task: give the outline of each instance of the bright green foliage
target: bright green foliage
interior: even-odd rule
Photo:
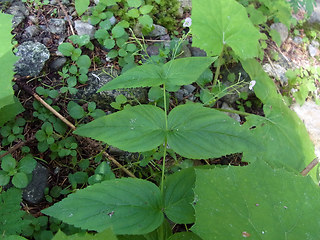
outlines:
[[[196,159],[215,157],[237,152],[242,152],[248,143],[248,137],[236,121],[232,119],[225,114],[213,109],[205,108],[198,104],[189,104],[176,107],[170,113],[168,117],[168,130],[165,126],[165,118],[164,111],[158,107],[147,105],[143,105],[127,108],[122,111],[103,117],[97,119],[85,125],[78,128],[74,133],[82,136],[90,137],[97,140],[102,141],[126,151],[133,152],[138,152],[149,151],[157,147],[164,142],[166,137],[171,149],[185,157]]]
[[[259,43],[260,33],[253,25],[249,19],[245,8],[234,0],[205,0],[201,1],[194,1],[192,7],[192,23],[191,27],[193,35],[193,45],[206,51],[209,56],[216,55],[221,55],[224,49],[228,46],[232,48],[236,55],[243,59],[252,58],[258,56]]]
[[[249,135],[235,120],[227,116],[226,114],[213,109],[203,107],[199,104],[187,104],[178,106],[171,111],[168,118],[168,145],[177,153],[185,157],[195,159],[204,159],[223,156],[232,153],[242,152],[249,144],[252,147],[257,147],[254,143],[250,143]]]
[[[86,233],[82,234],[80,233],[72,235],[67,236],[66,234],[59,230],[52,240],[117,240],[117,238],[113,233],[111,229],[107,229],[103,231],[94,235]]]
[[[319,203],[320,193],[318,188],[309,177],[305,177],[288,172],[283,169],[273,169],[262,160],[254,163],[246,167],[238,167],[230,166],[226,168],[219,168],[207,170],[196,169],[195,202],[196,221],[191,230],[197,234],[204,240],[211,240],[213,236],[217,239],[242,239],[246,237],[250,239],[293,239],[318,239],[320,232],[320,221],[316,213],[320,211],[320,205]]]
[[[129,107],[122,111],[103,117],[97,119],[85,125],[78,128],[74,133],[84,136],[90,137],[97,140],[106,142],[111,145],[130,152],[142,152],[152,150],[164,142],[165,134],[165,122],[163,110],[154,106],[146,105],[139,105],[141,106]]]
[[[244,124],[249,128],[255,126],[255,128],[251,130],[257,143],[262,147],[262,152],[252,148],[245,155],[249,161],[262,156],[267,161],[278,166],[284,165],[289,169],[293,169],[300,172],[315,158],[313,145],[310,139],[306,129],[303,123],[294,112],[290,110],[284,102],[281,95],[278,94],[274,83],[263,70],[260,64],[254,60],[248,60],[242,62],[243,67],[253,80],[257,81],[254,87],[255,94],[263,102],[265,117],[250,115],[252,116],[247,117],[247,122]],[[315,177],[315,170],[313,170],[312,176]]]
[[[34,169],[36,165],[36,161],[33,159],[31,155],[28,155],[23,158],[17,163],[15,159],[10,155],[7,155],[1,159],[1,163],[0,178],[0,186],[4,186],[8,184],[12,176],[12,183],[15,187],[20,188],[25,188],[27,185],[29,181],[28,176],[28,174],[31,174]]]
[[[210,57],[194,57],[190,58],[183,58],[170,61],[164,65],[160,66],[153,64],[147,64],[140,66],[134,68],[127,71],[104,86],[98,90],[100,91],[110,90],[122,88],[147,87],[158,86],[164,83],[168,84],[177,85],[185,85],[190,84],[196,80],[215,59]]]
[[[21,209],[20,204],[22,200],[22,194],[21,190],[14,188],[10,188],[8,191],[0,193],[0,236],[7,236],[11,235],[20,234],[23,229],[30,223],[26,220],[23,221],[22,218],[25,214],[25,212],[20,210]]]
[[[161,199],[160,190],[153,184],[147,181],[136,179],[128,179],[125,178],[121,179],[109,180],[88,187],[73,194],[51,207],[42,211],[43,213],[54,217],[68,223],[84,229],[93,230],[100,232],[111,226],[115,234],[144,234],[152,231],[162,224],[164,218],[161,209]]]
[[[80,118],[84,117],[85,113],[84,109],[78,104],[72,101],[70,101],[67,106],[68,112],[72,118],[77,119],[82,119]]]
[[[0,56],[0,82],[1,86],[0,91],[0,127],[6,122],[10,120],[20,113],[24,110],[22,106],[19,101],[15,98],[13,94],[12,83],[13,76],[14,74],[13,69],[13,65],[18,59],[12,52],[12,47],[11,41],[12,37],[11,33],[12,29],[12,16],[6,14],[0,13],[0,31],[1,35]]]
[[[90,3],[90,0],[75,0],[75,7],[78,14],[80,16],[87,10]]]
[[[165,206],[164,211],[166,215],[169,219],[175,223],[179,224],[183,224],[194,223],[194,210],[192,206],[193,198],[193,189],[195,181],[195,174],[193,168],[190,168],[177,172],[167,177],[164,184],[164,204]]]
[[[173,235],[169,238],[167,239],[170,240],[203,240],[195,234],[191,232],[179,232],[181,233],[177,233]]]

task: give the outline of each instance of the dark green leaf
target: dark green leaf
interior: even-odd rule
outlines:
[[[83,190],[79,190],[75,193],[70,195],[60,202],[42,211],[43,213],[59,219],[66,223],[74,225],[81,228],[100,232],[108,228],[112,227],[115,234],[144,234],[152,231],[162,224],[164,218],[160,204],[161,203],[160,190],[153,184],[147,181],[138,179],[124,179],[110,180],[90,186]]]
[[[32,155],[28,155],[24,157],[19,161],[18,166],[19,171],[23,172],[27,174],[33,173],[32,172],[36,166],[37,163],[36,160],[33,159]]]
[[[1,159],[1,167],[4,171],[9,172],[13,170],[14,168],[15,170],[16,165],[16,161],[10,154],[8,155],[7,155]]]
[[[165,180],[164,191],[164,204],[165,206],[164,211],[167,217],[172,221],[177,224],[187,224],[194,223],[194,209],[192,205],[193,200],[194,196],[193,190],[195,181],[195,174],[193,168],[182,170],[168,176]]]
[[[320,206],[319,201],[320,196],[319,187],[312,181],[310,177],[305,177],[279,169],[273,169],[261,159],[245,167],[228,166],[227,168],[219,168],[206,170],[196,169],[195,202],[196,222],[191,230],[197,234],[204,240],[211,240],[213,235],[218,239],[242,239],[247,237],[250,239],[286,239],[290,240],[301,239],[318,239],[320,232],[320,221],[316,213],[320,211]]]
[[[12,183],[15,187],[20,188],[25,188],[28,184],[28,178],[26,174],[22,172],[18,172],[18,173],[14,175],[12,179]]]
[[[74,133],[83,136],[90,137],[97,140],[102,141],[126,151],[137,152],[142,152],[152,150],[164,142],[165,134],[165,126],[164,111],[154,106],[146,105],[141,105],[139,106],[131,107],[119,112],[114,113],[105,117],[101,117],[85,125],[78,128]]]
[[[84,117],[85,113],[84,109],[81,106],[76,103],[72,101],[70,101],[67,106],[68,112],[72,118],[77,119],[82,119],[80,118]]]
[[[72,44],[67,42],[68,43],[63,43],[58,46],[58,50],[65,56],[71,56],[74,50],[74,48]]]
[[[90,0],[75,0],[75,7],[78,14],[80,16],[88,9],[90,2]]]

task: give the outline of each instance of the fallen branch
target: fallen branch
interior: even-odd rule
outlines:
[[[301,173],[304,177],[305,176],[319,163],[319,159],[317,158],[315,158],[306,168],[301,171]]]

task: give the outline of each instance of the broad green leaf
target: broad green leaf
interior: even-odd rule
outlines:
[[[82,119],[80,118],[84,117],[85,113],[84,109],[78,104],[72,101],[70,101],[67,106],[68,112],[72,118],[77,119]]]
[[[13,97],[14,103],[7,105],[3,106],[5,107],[0,108],[0,127],[2,127],[4,123],[8,122],[9,120],[14,119],[17,115],[25,110],[19,101],[14,95]]]
[[[0,31],[1,35],[0,56],[0,82],[1,86],[0,91],[0,110],[7,105],[14,104],[14,96],[12,86],[12,81],[14,73],[13,71],[14,63],[19,59],[13,54],[12,50],[13,46],[11,42],[12,38],[11,32],[12,30],[12,16],[6,14],[0,13]]]
[[[125,31],[123,27],[119,25],[116,25],[112,30],[112,34],[113,38],[119,38],[125,34]]]
[[[161,208],[161,199],[159,187],[145,180],[124,178],[122,179],[109,180],[88,187],[68,196],[68,197],[41,212],[45,214],[56,218],[80,228],[90,230],[101,232],[108,228],[112,228],[115,234],[145,234],[150,232],[160,226],[164,218]]]
[[[37,163],[36,160],[33,159],[32,155],[28,155],[24,157],[19,161],[18,166],[19,171],[23,172],[27,174],[33,173],[32,172],[36,166]]]
[[[278,166],[286,166],[287,169],[294,169],[299,172],[303,170],[315,157],[313,144],[303,123],[296,114],[286,106],[280,94],[278,94],[274,83],[263,70],[260,64],[255,60],[241,61],[245,71],[249,74],[251,79],[256,81],[254,88],[256,95],[264,104],[264,111],[265,117],[257,116],[252,115],[246,118],[247,120],[243,127],[253,128],[251,131],[256,142],[263,147],[259,150],[252,148],[249,149],[249,151],[244,153],[246,160],[251,161],[262,156],[267,161]],[[316,181],[316,168],[309,173]]]
[[[2,170],[0,170],[0,186],[4,186],[8,184],[10,181],[10,176],[7,175],[7,172],[6,172]]]
[[[59,52],[60,52],[65,56],[71,56],[72,54],[75,49],[71,43],[65,42],[67,43],[61,43],[58,47]]]
[[[10,154],[5,156],[1,159],[1,166],[2,170],[7,171],[5,172],[9,172],[13,170],[14,168],[15,170],[16,165],[16,161]]]
[[[107,229],[103,231],[103,232],[95,234],[95,235],[87,233],[81,234],[83,233],[80,233],[72,235],[67,235],[63,232],[60,229],[57,233],[52,240],[117,240],[117,238],[113,233],[111,229]]]
[[[166,80],[166,83],[174,85],[187,85],[192,83],[196,81],[201,75],[217,58],[215,57],[191,57],[187,58],[182,58],[170,61],[163,66],[163,69]]]
[[[165,181],[164,186],[164,211],[167,217],[172,221],[177,224],[187,224],[194,223],[194,209],[192,205],[194,195],[193,191],[195,180],[195,174],[193,168],[190,168],[180,171],[168,176]]]
[[[257,57],[258,55],[260,33],[253,25],[249,19],[245,8],[241,4],[234,0],[204,0],[200,1],[194,1],[192,5],[192,23],[191,27],[193,35],[193,45],[206,51],[209,56],[216,55],[220,55],[224,49],[228,46],[232,48],[236,55],[243,59]]]
[[[127,0],[127,2],[129,6],[130,7],[137,8],[141,6],[142,2],[141,0]]]
[[[167,239],[170,240],[203,240],[195,234],[191,232],[180,232],[178,233],[177,233],[173,235],[169,238]]]
[[[76,62],[79,68],[83,67],[84,68],[89,68],[91,64],[91,60],[90,60],[89,56],[85,55],[81,55],[77,60]]]
[[[255,144],[250,142],[249,136],[248,132],[233,119],[225,114],[214,109],[206,108],[199,104],[192,104],[181,105],[173,109],[168,116],[168,143],[169,147],[179,154],[185,157],[195,159],[220,157],[221,156],[233,153],[242,152],[250,145],[256,148]]]
[[[140,8],[139,10],[141,14],[147,14],[151,12],[153,8],[153,6],[151,5],[145,5],[141,7]]]
[[[80,16],[88,9],[90,2],[90,0],[75,0],[75,7],[78,14]]]
[[[153,24],[153,22],[152,18],[148,15],[143,15],[139,17],[138,20],[139,22],[142,26],[151,28]]]
[[[19,172],[15,174],[12,179],[12,183],[15,187],[20,188],[25,188],[28,184],[28,178],[26,174],[22,172]]]
[[[135,67],[127,71],[121,75],[105,85],[98,90],[101,91],[123,88],[146,87],[158,86],[165,83],[176,85],[186,85],[196,81],[199,77],[211,64],[216,58],[208,57],[193,57],[191,58],[185,58],[173,60],[170,61],[164,65],[161,66],[153,64],[147,64],[140,66]]]
[[[320,195],[318,186],[314,184],[310,177],[305,177],[288,172],[283,169],[273,169],[262,160],[245,167],[240,167],[230,166],[226,168],[219,168],[207,170],[196,169],[195,201],[196,223],[191,229],[204,240],[211,240],[213,235],[216,239],[242,239],[247,237],[250,239],[276,239],[281,240],[310,239],[318,239],[320,232],[320,221],[317,213],[320,211],[320,206],[319,201]]]
[[[152,150],[164,142],[165,138],[165,120],[164,111],[157,107],[149,105],[141,105],[139,106],[131,107],[104,117],[101,117],[85,125],[78,128],[74,133],[83,136],[90,137],[96,140],[102,141],[126,151],[133,152],[142,152]]]
[[[138,66],[127,71],[121,75],[111,81],[99,89],[98,92],[122,88],[148,87],[157,86],[162,84],[164,76],[163,75],[162,68],[159,66],[151,64],[145,64],[141,66]]]
[[[132,9],[131,9],[125,14],[128,16],[132,18],[138,18],[140,15],[138,9],[134,8]]]

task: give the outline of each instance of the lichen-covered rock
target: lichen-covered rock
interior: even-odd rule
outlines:
[[[48,27],[48,31],[54,34],[63,34],[65,31],[66,30],[65,21],[64,19],[59,19],[53,18],[49,20]]]
[[[18,1],[14,2],[13,3],[8,10],[7,13],[13,15],[12,23],[12,27],[14,28],[18,26],[29,14],[29,12],[22,2]]]
[[[89,35],[92,40],[94,37],[95,31],[96,31],[94,26],[89,23],[83,22],[79,20],[75,20],[77,21],[74,21],[75,29],[76,30],[78,35]]]
[[[86,84],[83,88],[79,90],[76,96],[77,99],[82,99],[88,101],[94,101],[98,107],[104,110],[110,108],[110,103],[115,101],[116,96],[122,94],[127,97],[128,100],[133,100],[137,99],[141,103],[146,103],[148,98],[147,90],[144,88],[135,88],[127,90],[119,91],[120,90],[105,91],[97,93],[97,90],[110,81],[114,78],[111,76],[116,76],[117,74],[114,69],[112,73],[110,69],[104,69],[102,70],[93,71],[88,73],[88,80]]]
[[[46,46],[42,44],[37,42],[27,41],[18,46],[16,55],[20,57],[20,59],[16,62],[15,67],[15,71],[21,76],[34,76],[32,77],[38,76],[42,69],[45,63],[50,57],[50,53],[46,47]]]
[[[159,25],[153,24],[154,28],[153,31],[152,31],[147,35],[145,36],[152,37],[160,37],[166,35],[167,35],[168,31],[165,27]],[[142,25],[140,24],[136,24],[133,29],[134,34],[138,37],[142,37]]]
[[[44,191],[48,184],[48,179],[49,173],[48,169],[41,164],[37,163],[36,167],[35,168],[32,173],[32,179],[30,183],[28,185],[23,191],[23,199],[33,204],[37,204],[38,203],[43,199],[44,195]]]

